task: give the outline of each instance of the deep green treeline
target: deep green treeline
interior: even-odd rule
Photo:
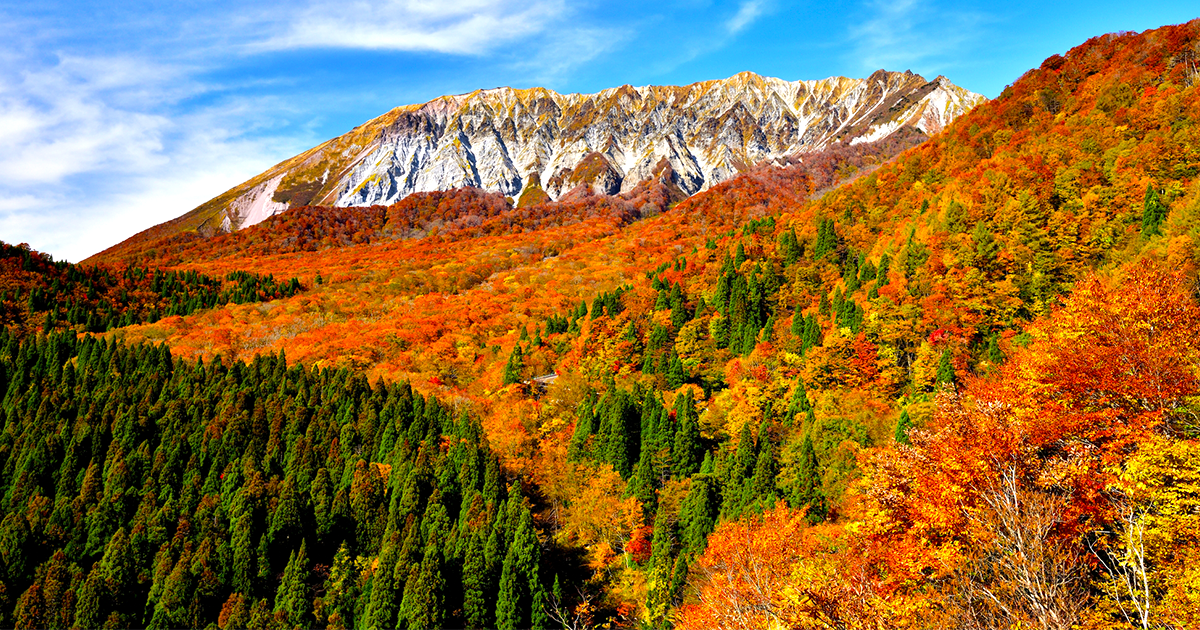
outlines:
[[[0,498],[0,627],[342,627],[346,628],[545,627],[547,592],[556,577],[547,570],[527,499],[502,470],[476,420],[401,384],[372,383],[347,371],[288,366],[282,356],[258,356],[251,364],[173,360],[166,346],[130,346],[71,334],[33,335],[22,341],[4,330],[0,334]]]
[[[302,289],[296,278],[281,283],[273,277],[240,271],[227,274],[223,280],[193,271],[173,271],[135,267],[116,270],[98,266],[85,266],[54,260],[45,254],[0,242],[0,287],[0,325],[12,326],[24,331],[72,329],[83,332],[99,332],[140,323],[151,323],[165,317],[190,314],[196,311],[231,303],[240,304],[293,296]]]

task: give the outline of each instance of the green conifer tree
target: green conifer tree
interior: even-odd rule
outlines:
[[[672,350],[669,361],[666,376],[668,386],[672,389],[677,389],[686,382],[686,376],[683,364],[679,356]]]
[[[445,582],[442,573],[442,552],[436,544],[430,544],[426,548],[419,566],[413,574],[414,578],[409,580],[405,585],[401,606],[400,614],[410,630],[437,630],[444,627],[445,618],[444,601]]]
[[[98,566],[94,566],[77,594],[74,622],[76,628],[100,628],[104,619],[105,597],[107,590],[103,573]]]
[[[750,354],[755,348],[757,344],[758,330],[757,325],[747,322],[742,327],[742,337],[739,354],[744,356]]]
[[[707,537],[714,530],[720,506],[717,501],[717,493],[714,480],[709,476],[697,475],[692,477],[692,485],[681,507],[680,522],[682,532],[681,537],[681,545],[684,553],[697,555],[703,552],[707,545]]]
[[[950,384],[954,382],[956,378],[956,374],[952,363],[949,349],[944,349],[940,357],[936,373],[936,381],[940,384]]]
[[[972,231],[972,237],[975,247],[975,257],[973,262],[975,267],[986,272],[991,269],[994,259],[1000,248],[991,231],[985,223],[981,221],[976,223]]]
[[[698,421],[698,415],[694,407],[694,399],[692,393],[689,389],[685,394],[677,397],[675,407],[677,428],[674,443],[672,447],[672,469],[676,477],[682,479],[692,475],[700,462],[702,451]]]
[[[545,595],[539,579],[540,548],[530,514],[524,506],[519,506],[519,513],[515,515],[516,529],[504,560],[501,575],[496,610],[496,626],[501,630],[514,630],[533,627],[534,623],[545,625],[544,611]]]
[[[909,444],[910,440],[908,434],[909,430],[913,426],[907,409],[903,409],[898,419],[895,434],[895,442],[903,444]]]
[[[1158,193],[1152,186],[1148,184],[1144,198],[1144,204],[1142,218],[1142,234],[1146,236],[1158,235],[1162,233],[1160,227],[1168,213],[1169,209],[1162,201]]]
[[[987,360],[994,365],[997,365],[1001,363],[1005,360],[1005,356],[999,344],[999,335],[996,334],[989,337],[986,353]]]
[[[503,384],[508,385],[516,383],[521,381],[524,375],[525,364],[524,361],[524,354],[521,345],[518,343],[514,348],[505,367],[503,375]]]
[[[762,443],[760,448],[750,483],[748,484],[755,502],[760,510],[772,508],[777,501],[775,456],[769,443]]]
[[[659,513],[655,521],[651,545],[651,554],[647,576],[647,599],[646,604],[649,621],[651,628],[665,628],[669,610],[673,603],[671,599],[671,581],[674,565],[675,527],[666,513]]]
[[[798,509],[808,506],[807,519],[814,524],[824,519],[827,511],[821,478],[821,473],[811,435],[806,434],[802,444],[796,480],[793,490],[791,500],[792,506]]]
[[[787,426],[792,426],[797,415],[808,412],[812,409],[811,404],[808,399],[806,389],[802,380],[797,379],[797,384],[787,408],[785,412],[784,423]]]
[[[400,557],[399,532],[392,532],[383,545],[371,581],[371,590],[365,613],[366,620],[369,627],[378,629],[391,628],[396,625],[398,600],[401,595],[407,573],[398,580],[395,569]]]
[[[274,611],[285,613],[290,627],[305,627],[310,624],[311,602],[308,597],[308,590],[305,580],[308,573],[306,544],[302,543],[299,552],[291,552],[282,579],[276,592]]]
[[[653,451],[649,448],[643,448],[638,461],[628,485],[628,493],[638,499],[642,506],[644,516],[648,517],[656,511],[657,497],[657,487],[658,477],[654,470],[652,462],[653,458]]]

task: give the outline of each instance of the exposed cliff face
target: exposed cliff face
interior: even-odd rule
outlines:
[[[787,81],[744,72],[728,79],[681,86],[617,87],[594,94],[560,94],[543,88],[482,90],[396,109],[276,167],[196,209],[193,224],[230,229],[244,228],[288,207],[311,204],[354,206],[392,203],[412,193],[472,186],[518,198],[532,187],[553,200],[582,185],[598,193],[621,193],[654,176],[663,160],[670,166],[674,183],[687,195],[701,191],[763,160],[824,148],[831,143],[877,140],[909,125],[929,135],[985,99],[939,77],[931,82],[911,73],[879,71],[864,79],[832,78],[816,81]]]

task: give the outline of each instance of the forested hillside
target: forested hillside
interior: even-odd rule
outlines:
[[[232,303],[241,304],[293,296],[302,290],[297,278],[281,284],[273,277],[240,271],[226,274],[223,280],[192,271],[182,272],[157,268],[129,266],[119,269],[95,265],[75,265],[29,249],[0,242],[0,323],[19,332],[41,331],[47,333],[63,328],[83,332],[100,332],[137,323],[157,321],[161,318],[188,315],[196,311]]]
[[[0,438],[0,479],[5,517],[0,525],[0,559],[4,588],[0,593],[0,626],[25,628],[230,627],[544,627],[562,587],[543,554],[521,484],[503,471],[475,419],[401,385],[374,384],[345,371],[288,367],[283,356],[260,356],[252,363],[179,363],[165,346],[126,345],[56,333],[23,341],[1,335],[0,378],[6,422]]]
[[[48,585],[78,582],[75,624],[89,583],[110,585],[106,545],[142,525],[133,603],[101,598],[95,613],[117,625],[408,627],[875,628],[1191,628],[1200,623],[1200,310],[1200,20],[1137,34],[1102,35],[1029,71],[1001,94],[916,147],[844,147],[755,169],[684,200],[664,176],[620,197],[579,193],[528,207],[471,190],[415,196],[382,210],[296,209],[225,237],[167,239],[111,253],[115,262],[169,266],[173,273],[221,276],[241,269],[304,280],[305,292],[266,303],[237,305],[113,329],[102,339],[10,334],[5,353],[5,484],[5,542],[40,535],[37,551],[18,544],[23,574],[4,577],[12,623],[43,625],[69,590]],[[119,380],[144,363],[146,372],[110,404],[80,388]],[[282,540],[274,522],[281,505],[296,523]],[[96,465],[94,489],[84,496],[89,461]],[[242,535],[251,553],[230,554]]]

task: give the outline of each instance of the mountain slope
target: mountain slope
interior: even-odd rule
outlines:
[[[114,602],[158,626],[327,627],[455,625],[475,600],[480,627],[551,627],[532,620],[539,609],[576,627],[1128,628],[1128,577],[1142,581],[1147,626],[1200,628],[1200,308],[1196,293],[1200,235],[1200,25],[1200,21],[1141,33],[1099,36],[1028,71],[1000,96],[891,160],[834,159],[754,168],[681,201],[670,163],[628,194],[596,196],[588,187],[550,202],[515,209],[498,194],[471,188],[413,195],[387,208],[302,208],[216,238],[163,239],[148,258],[217,276],[238,268],[305,279],[305,292],[266,304],[240,304],[113,330],[109,340],[167,342],[184,381],[160,389],[111,343],[81,342],[79,359],[5,342],[0,378],[11,378],[0,455],[3,503],[0,625],[93,627]],[[474,412],[499,458],[477,496],[481,467],[430,470],[420,463],[424,435],[427,463],[458,459],[449,417]],[[433,423],[409,411],[434,392],[454,410]],[[555,553],[540,572],[535,558],[504,551],[514,522],[525,549]],[[139,387],[117,396],[92,386],[121,380]],[[487,576],[468,599],[466,577]],[[493,625],[517,600],[523,613]],[[1054,593],[1027,588],[1045,575]],[[421,397],[387,382],[406,378]],[[442,625],[418,616],[443,608]]]
[[[517,198],[534,190],[553,200],[581,184],[603,193],[628,192],[669,163],[676,185],[688,195],[703,190],[760,162],[823,148],[835,142],[850,143],[880,139],[906,126],[931,135],[984,99],[940,77],[930,82],[915,74],[878,71],[865,79],[832,78],[816,81],[786,81],[745,72],[729,78],[683,86],[617,87],[594,94],[560,94],[543,88],[482,90],[395,109],[347,133],[284,162],[174,220],[133,237],[156,238],[190,230],[208,234],[250,226],[286,208],[307,205],[345,206],[388,205],[412,193],[471,186]]]

